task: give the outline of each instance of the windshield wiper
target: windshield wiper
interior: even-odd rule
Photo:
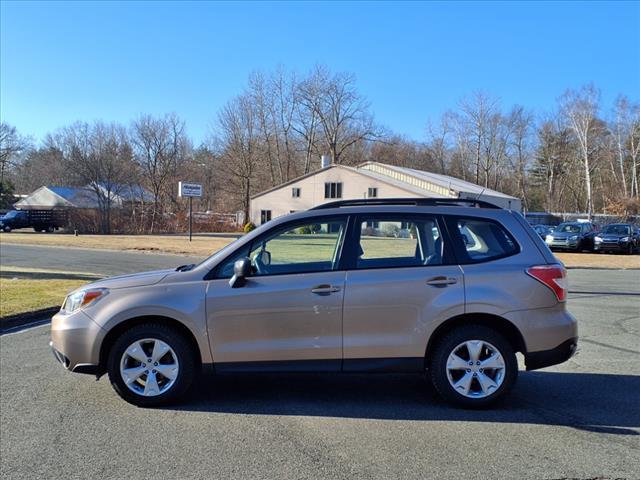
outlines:
[[[195,264],[185,264],[187,265],[182,265],[176,268],[176,271],[183,272],[191,270],[195,267]]]

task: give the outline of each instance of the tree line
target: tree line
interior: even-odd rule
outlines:
[[[321,155],[329,155],[335,164],[355,165],[365,161],[376,161],[450,175],[522,198],[525,210],[532,211],[637,214],[639,210],[640,103],[620,94],[613,105],[603,105],[600,92],[593,84],[566,90],[545,114],[537,114],[521,105],[505,108],[498,99],[482,92],[473,92],[436,120],[427,121],[424,138],[417,140],[396,134],[375,120],[369,101],[358,91],[354,75],[318,66],[304,76],[282,69],[251,74],[243,91],[227,102],[218,112],[208,139],[196,147],[188,135],[184,121],[174,113],[161,116],[141,115],[128,125],[100,122],[78,122],[56,130],[37,143],[25,137],[7,122],[0,125],[0,184],[3,208],[11,206],[13,192],[28,193],[43,185],[93,186],[100,205],[102,232],[111,230],[112,195],[125,185],[143,185],[152,195],[153,201],[141,199],[137,214],[129,219],[128,231],[153,232],[171,229],[167,219],[184,208],[177,196],[178,180],[203,182],[205,195],[195,206],[202,211],[243,212],[248,219],[250,196],[319,168]]]

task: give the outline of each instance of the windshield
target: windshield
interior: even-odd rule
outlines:
[[[605,228],[605,229],[603,233],[605,234],[622,235],[629,235],[630,233],[630,227],[626,225],[610,225]]]
[[[14,210],[12,211],[10,211],[5,214],[4,217],[8,219],[10,218],[14,218],[14,217],[18,216],[19,212]]]
[[[555,232],[566,233],[580,233],[582,227],[578,224],[561,224],[555,231]]]

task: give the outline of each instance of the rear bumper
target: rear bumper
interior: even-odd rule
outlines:
[[[574,355],[577,350],[578,338],[574,337],[562,343],[553,349],[527,353],[525,357],[526,370],[535,370],[562,363],[566,361]]]

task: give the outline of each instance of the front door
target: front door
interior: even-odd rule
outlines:
[[[307,220],[278,227],[258,238],[247,248],[228,259],[218,270],[217,279],[210,280],[207,291],[207,320],[215,367],[219,371],[336,371],[340,369],[342,354],[342,307],[346,273],[338,270],[340,253],[346,226],[346,216],[311,222]],[[231,288],[228,283],[234,260],[248,255],[252,261],[253,273],[242,288]]]
[[[446,243],[443,226],[435,216],[423,215],[386,214],[371,216],[360,216],[355,225],[355,237],[360,240],[353,254],[356,258],[347,274],[343,316],[344,371],[374,370],[385,371],[410,371],[423,369],[427,342],[434,325],[464,312],[464,281],[462,271],[453,259]]]

